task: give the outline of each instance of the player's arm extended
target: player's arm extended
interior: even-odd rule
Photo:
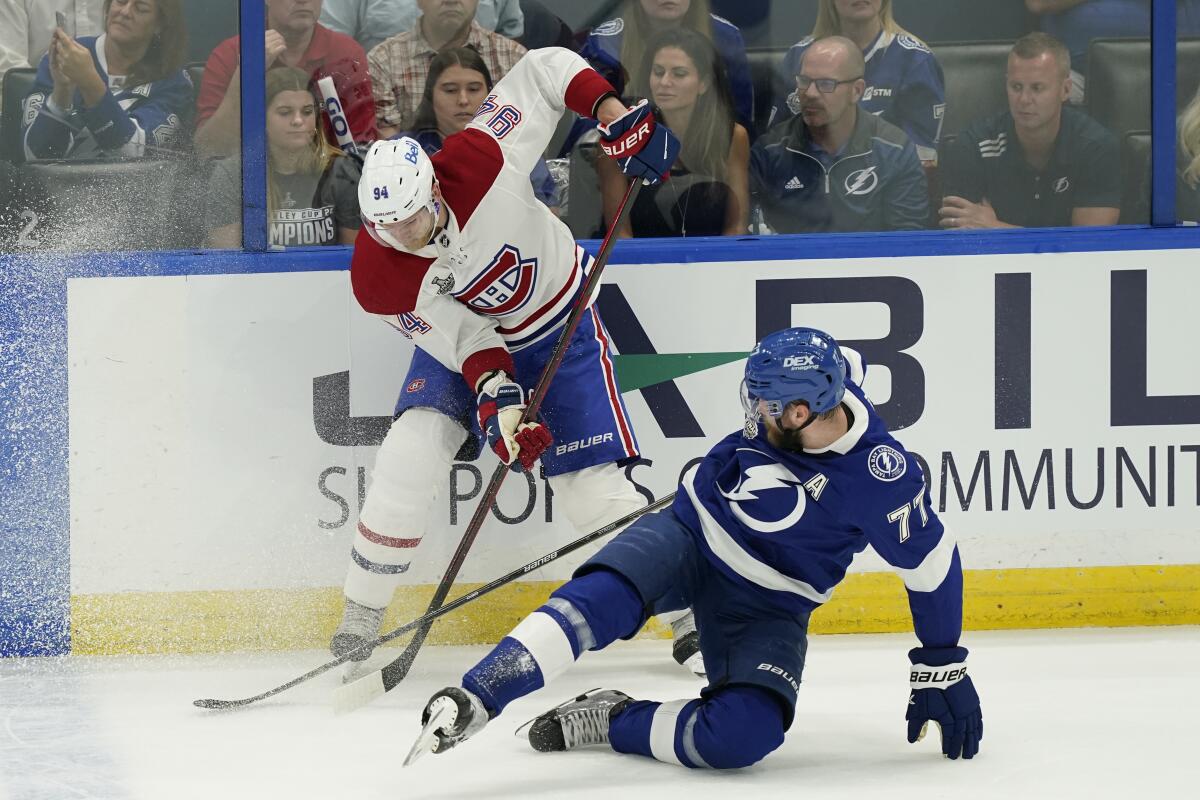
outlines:
[[[867,532],[873,548],[895,569],[905,583],[916,635],[925,647],[954,647],[961,636],[963,587],[961,562],[955,537],[939,520],[930,505],[922,474],[911,455],[907,455],[907,473],[887,495],[890,499],[870,512],[878,518]]]
[[[506,164],[526,176],[546,149],[563,112],[568,109],[587,117],[595,117],[600,103],[606,96],[615,95],[612,86],[577,54],[563,48],[549,47],[529,51],[493,89],[466,130],[485,133],[499,144]]]

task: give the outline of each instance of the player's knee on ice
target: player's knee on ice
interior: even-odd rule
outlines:
[[[736,686],[718,691],[698,707],[692,734],[695,750],[707,766],[716,769],[736,769],[750,766],[778,748],[784,741],[785,712],[781,703],[771,691],[751,686]]]

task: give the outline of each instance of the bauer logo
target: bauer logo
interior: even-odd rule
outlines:
[[[785,670],[776,666],[766,663],[760,663],[756,669],[771,673],[780,677],[786,681],[792,688],[794,692],[798,694],[800,690],[798,681]]]
[[[868,467],[870,471],[877,479],[888,482],[896,480],[905,474],[907,466],[904,456],[896,449],[887,445],[878,445],[870,453],[868,457]]]
[[[613,432],[608,432],[601,435],[595,435],[585,439],[574,441],[560,445],[555,448],[555,454],[560,456],[569,453],[585,449],[607,442],[613,442]]]

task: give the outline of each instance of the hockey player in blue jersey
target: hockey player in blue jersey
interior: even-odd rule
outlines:
[[[511,701],[543,687],[588,650],[600,650],[617,639],[633,637],[651,614],[692,606],[709,682],[697,698],[664,702],[636,700],[616,690],[592,691],[546,712],[521,729],[536,751],[561,751],[592,743],[693,768],[736,768],[751,765],[779,747],[792,720],[805,659],[808,615],[831,596],[856,554],[870,544],[904,578],[919,646],[909,652],[908,741],[918,741],[930,721],[939,724],[944,755],[972,759],[983,735],[979,698],[966,671],[967,650],[961,646],[962,574],[956,542],[931,509],[918,462],[891,436],[860,388],[864,369],[860,356],[814,328],[791,328],[766,336],[748,357],[742,391],[747,420],[744,430],[726,437],[683,477],[677,498],[668,510],[641,518],[597,553],[463,677],[462,684],[436,693],[423,711],[423,729],[406,763],[428,750],[441,753],[477,733]]]

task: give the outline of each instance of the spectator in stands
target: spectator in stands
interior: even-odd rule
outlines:
[[[57,23],[56,14],[61,13],[66,17],[67,33],[73,37],[96,36],[103,31],[101,3],[96,1],[80,3],[76,0],[3,0],[0,4],[0,80],[10,68],[35,67],[46,53]],[[0,82],[0,102],[2,102],[2,82]]]
[[[749,207],[748,180],[749,137],[745,128],[735,122],[735,113],[723,61],[708,38],[690,29],[680,27],[664,30],[651,39],[646,56],[640,60],[646,72],[632,77],[634,93],[648,97],[659,108],[662,120],[680,139],[683,148],[666,181],[641,190],[626,222],[618,229],[617,236],[654,237],[735,235],[746,234]],[[598,162],[606,221],[614,219],[629,182],[614,161],[603,156]]]
[[[421,101],[415,113],[411,129],[401,134],[415,139],[430,156],[441,150],[445,138],[463,130],[473,117],[493,85],[488,68],[479,53],[468,47],[442,49],[430,63],[429,74]],[[539,160],[530,177],[535,197],[556,212],[559,203],[556,185],[544,161]]]
[[[370,51],[368,56],[374,88],[377,119],[380,136],[389,137],[406,127],[419,102],[421,87],[426,85],[430,64],[437,52],[445,48],[469,46],[480,53],[494,80],[501,80],[526,51],[524,47],[501,35],[486,29],[474,20],[478,0],[415,0],[422,13],[413,30],[395,35]]]
[[[1009,56],[1007,68],[1008,110],[970,125],[946,151],[946,162],[941,170],[945,197],[939,211],[942,227],[953,229],[1049,226],[1116,225],[1122,196],[1118,141],[1112,133],[1074,108],[1064,108],[1071,90],[1070,55],[1063,43],[1039,31],[1018,39]]]
[[[1070,53],[1072,64],[1072,89],[1069,101],[1077,105],[1083,102],[1085,94],[1088,46],[1093,38],[1144,38],[1150,35],[1150,0],[1025,0],[1025,6],[1032,13],[1040,15],[1040,29],[1065,43]],[[1179,36],[1200,36],[1200,0],[1177,0]]]
[[[412,30],[420,13],[417,0],[325,0],[321,16],[322,23],[332,29],[353,36],[368,52],[388,38]],[[484,28],[512,39],[518,39],[524,32],[524,17],[519,0],[479,0],[474,19]]]
[[[162,150],[181,149],[185,143],[184,120],[190,117],[192,90],[190,81],[180,67],[186,43],[180,0],[104,0],[105,34],[73,40],[63,29],[55,28],[47,53],[40,62],[35,87],[26,99],[23,123],[24,154],[27,160],[68,158],[75,159],[112,155],[140,157]]]
[[[898,127],[860,106],[866,83],[863,78],[865,63],[860,46],[846,37],[831,36],[807,45],[794,78],[800,113],[775,126],[757,141],[750,156],[751,191],[771,232],[780,233],[910,230],[924,228],[929,217],[928,188],[916,147]]]
[[[1200,88],[1180,117],[1179,124],[1179,144],[1177,160],[1178,170],[1178,178],[1176,199],[1178,220],[1200,223]]]
[[[321,9],[321,0],[265,0],[267,10],[265,45],[266,68],[288,66],[302,69],[312,77],[314,88],[319,77],[332,76],[355,142],[367,143],[376,139],[374,103],[366,56],[362,48],[349,36],[330,30],[317,22]],[[228,155],[238,150],[240,141],[240,89],[239,36],[234,36],[220,43],[207,60],[197,102],[196,149],[204,155]],[[322,125],[329,142],[337,141],[326,119]]]
[[[605,22],[592,30],[579,53],[622,94],[627,94],[626,85],[628,76],[647,75],[647,46],[651,38],[660,30],[683,27],[701,33],[712,41],[725,63],[738,120],[747,130],[751,130],[753,118],[753,86],[743,40],[739,29],[727,21],[709,13],[708,0],[626,0],[621,16]]]
[[[861,103],[863,109],[899,127],[916,146],[922,162],[929,166],[935,164],[945,105],[945,90],[942,70],[930,49],[918,38],[901,27],[894,19],[891,0],[820,0],[817,17],[812,34],[791,47],[783,59],[780,87],[771,118],[774,123],[800,112],[803,96],[795,91],[792,82],[805,51],[816,40],[835,35],[845,36],[862,48],[866,65],[864,76],[866,84]]]
[[[276,66],[266,75],[268,168],[268,211],[270,244],[277,247],[352,244],[361,224],[357,195],[360,167],[355,159],[345,156],[323,136],[317,123],[320,106],[313,96],[309,70]],[[240,154],[218,161],[210,181],[207,246],[217,248],[241,248],[242,239],[241,210],[241,163]]]

